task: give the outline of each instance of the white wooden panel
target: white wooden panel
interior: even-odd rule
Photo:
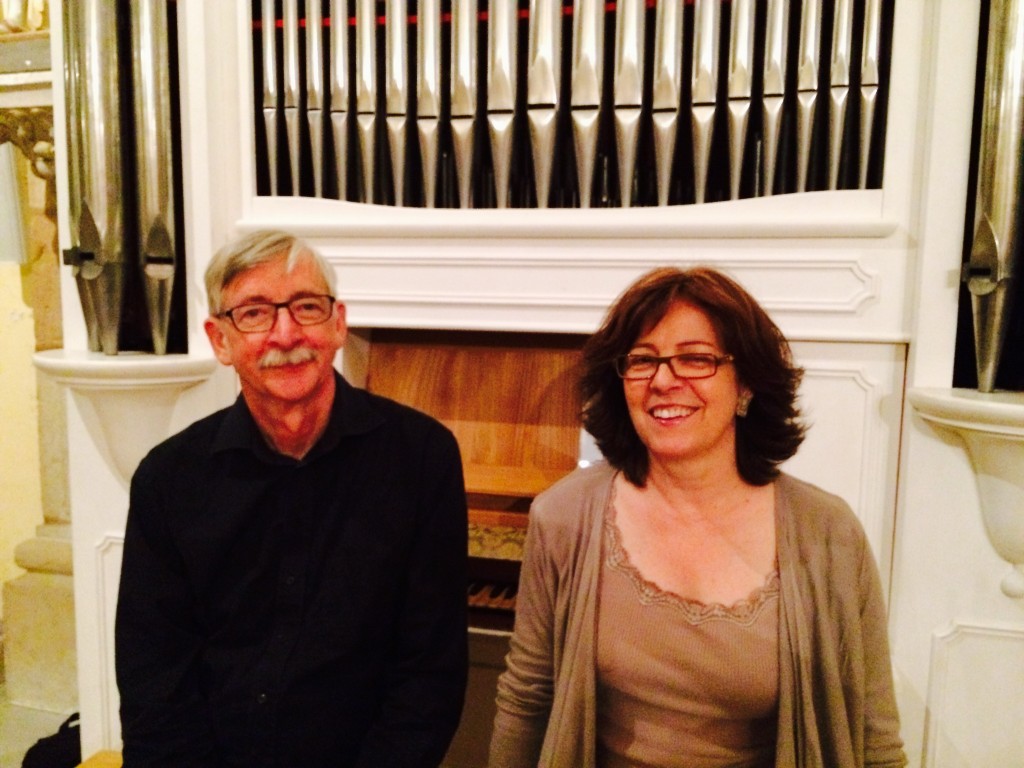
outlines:
[[[100,670],[100,684],[99,699],[102,716],[103,744],[119,749],[121,742],[121,735],[119,715],[119,696],[116,684],[114,661],[114,624],[124,540],[123,533],[106,535],[96,546],[96,605],[97,629],[101,651],[97,664]]]
[[[1024,766],[1024,697],[1004,695],[1009,691],[1019,691],[1024,685],[1024,628],[993,625],[979,625],[956,622],[945,631],[934,633],[927,707],[928,714],[923,765],[927,768],[971,768],[977,766]]]
[[[863,523],[882,573],[883,583],[888,584],[896,500],[896,485],[906,348],[901,345],[796,342],[793,346],[795,358],[806,369],[801,390],[801,409],[810,428],[804,443],[795,457],[785,464],[785,470],[838,495],[849,503]]]
[[[906,342],[904,301],[908,265],[905,252],[889,247],[870,247],[854,244],[842,249],[821,240],[787,244],[723,240],[714,244],[643,239],[624,246],[588,239],[556,242],[511,240],[419,242],[413,247],[401,242],[313,240],[337,269],[339,296],[348,304],[350,324],[365,327],[420,327],[542,331],[591,332],[599,325],[609,305],[635,278],[655,266],[708,264],[732,274],[759,299],[790,339]]]

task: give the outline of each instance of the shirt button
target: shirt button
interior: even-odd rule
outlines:
[[[284,581],[286,585],[290,586],[294,584],[296,580],[296,576],[290,575],[285,577]]]
[[[266,703],[268,699],[268,695],[265,693],[259,693],[256,698],[258,704],[262,704]]]

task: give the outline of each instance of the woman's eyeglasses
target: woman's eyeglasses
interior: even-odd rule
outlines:
[[[667,364],[673,375],[679,378],[694,379],[710,378],[715,375],[719,366],[734,360],[732,355],[717,356],[709,353],[683,353],[669,356],[657,356],[642,354],[625,354],[615,360],[616,373],[625,380],[648,380],[653,379],[662,364]]]

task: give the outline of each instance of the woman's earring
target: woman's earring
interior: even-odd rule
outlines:
[[[748,391],[744,391],[739,394],[736,407],[736,416],[742,418],[747,416],[750,404],[754,395]]]

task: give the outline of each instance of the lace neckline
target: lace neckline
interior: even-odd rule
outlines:
[[[631,561],[628,553],[622,543],[621,534],[615,522],[614,491],[607,506],[603,524],[607,554],[605,560],[609,567],[625,575],[633,585],[642,605],[666,605],[683,612],[688,622],[694,625],[717,619],[722,619],[748,626],[755,622],[765,606],[780,595],[781,583],[777,567],[767,575],[763,584],[753,590],[749,596],[729,605],[718,603],[704,603],[696,599],[686,598],[662,588],[654,582],[645,578]]]

